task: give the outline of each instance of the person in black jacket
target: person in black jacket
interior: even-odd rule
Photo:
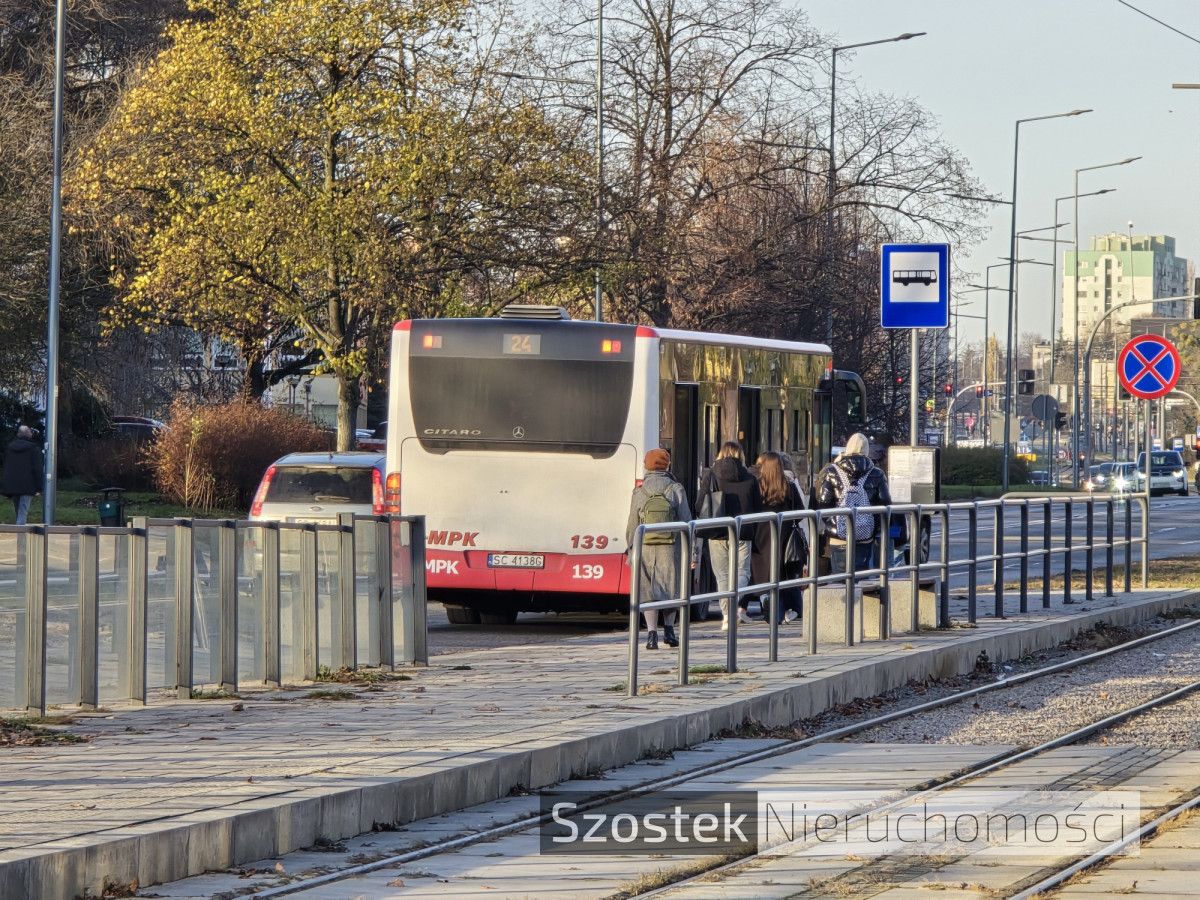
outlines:
[[[819,473],[814,491],[813,504],[814,509],[840,508],[847,506],[883,506],[892,504],[886,476],[869,458],[869,441],[865,435],[857,432],[848,440],[844,451]],[[878,535],[879,517],[875,516],[870,529],[865,534],[856,529],[854,559],[856,572],[871,568],[874,544]],[[844,572],[846,561],[846,540],[838,535],[839,530],[836,521],[830,520],[829,524],[834,533],[829,539],[829,546],[832,572]],[[866,502],[854,503],[850,493]]]
[[[757,481],[745,467],[742,446],[734,440],[723,443],[713,467],[701,479],[699,495],[700,518],[736,517],[762,511],[761,500]],[[722,533],[721,537],[710,537],[707,542],[711,566],[719,589],[725,589],[730,583],[728,538]],[[750,584],[751,564],[751,541],[755,528],[747,524],[739,535],[737,585],[741,589]],[[749,598],[744,596],[738,606],[739,622],[752,622],[746,611]],[[722,630],[728,630],[729,604],[727,597],[720,601],[723,619]]]
[[[43,474],[42,451],[33,441],[33,430],[22,424],[18,429],[16,438],[10,442],[6,450],[2,475],[0,479],[0,493],[12,500],[16,510],[16,525],[26,524],[29,507],[34,496],[40,493]]]
[[[780,453],[768,452],[760,456],[758,482],[764,511],[779,513],[805,509],[804,500],[797,486],[787,478]],[[785,522],[779,537],[779,571],[771,571],[771,524],[761,522],[756,532],[752,557],[753,584],[761,584],[798,577],[802,566],[788,566],[783,560],[786,544],[797,523],[791,520]],[[793,621],[801,615],[802,592],[798,586],[779,590],[778,619],[781,623]],[[768,606],[764,598],[764,617]]]

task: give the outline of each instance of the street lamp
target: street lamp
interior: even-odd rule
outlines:
[[[1111,163],[1079,168],[1074,171],[1074,188],[1073,192],[1074,204],[1074,247],[1072,284],[1073,294],[1073,369],[1072,402],[1073,419],[1072,430],[1072,460],[1073,482],[1075,486],[1079,486],[1079,427],[1081,418],[1080,399],[1080,379],[1079,314],[1079,299],[1078,282],[1080,263],[1079,258],[1079,216],[1078,212],[1079,186],[1079,174],[1083,172],[1127,165],[1142,158],[1138,156]]]
[[[990,335],[988,322],[990,295],[991,290],[1002,290],[999,286],[993,288],[990,284],[990,273],[992,269],[1006,266],[1008,263],[998,263],[985,267],[985,285],[972,284],[967,286],[985,291],[984,330],[983,371],[981,379],[984,383],[984,394],[981,405],[981,416],[983,420],[983,430],[985,445],[990,445],[990,421],[987,384],[990,379],[990,371],[988,363],[990,344]]]
[[[827,183],[827,206],[825,248],[826,267],[825,276],[828,288],[826,295],[828,306],[826,320],[826,340],[831,346],[833,337],[833,279],[829,269],[832,263],[832,255],[831,251],[834,228],[833,214],[835,193],[836,175],[835,141],[836,133],[836,97],[837,53],[845,51],[889,43],[904,41],[927,34],[926,32],[906,33],[890,38],[831,47],[830,118],[830,133],[828,149],[829,159],[829,169]]]
[[[44,523],[51,526],[55,520],[56,482],[57,463],[59,336],[60,322],[60,269],[62,218],[61,183],[63,147],[63,115],[66,21],[66,0],[56,0],[53,115],[52,185],[48,289],[46,404],[46,426],[43,497]]]
[[[1020,126],[1027,123],[1080,115],[1093,111],[1089,109],[1077,109],[1068,112],[1021,119],[1016,120],[1014,130],[1013,181],[1011,200],[1010,243],[1010,259],[1017,259],[1017,194]],[[1007,490],[1009,483],[1009,417],[1006,411],[1003,440],[1002,487]],[[1008,320],[1009,346],[1011,347],[1013,323],[1013,312],[1015,304],[1015,280],[1016,268],[1015,264],[1009,268],[1009,315]],[[1011,399],[1012,371],[1012,352],[1008,353],[1005,383]]]

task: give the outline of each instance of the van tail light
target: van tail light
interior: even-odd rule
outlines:
[[[401,476],[399,472],[391,472],[387,474],[382,497],[382,513],[396,515],[401,513]]]
[[[272,465],[266,471],[253,499],[250,510],[250,514],[256,517],[261,515],[264,502],[271,482],[277,469]]]
[[[383,481],[380,471],[377,468],[372,468],[372,512],[375,516],[384,514]]]

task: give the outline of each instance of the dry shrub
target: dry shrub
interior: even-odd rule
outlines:
[[[256,402],[239,399],[225,404],[197,405],[179,399],[171,407],[165,431],[160,434],[149,454],[158,489],[177,503],[198,510],[227,509],[246,509],[266,468],[279,457],[292,452],[332,449],[331,437],[317,425],[282,410],[265,407]]]
[[[152,490],[154,486],[154,474],[147,460],[150,453],[148,442],[132,440],[127,437],[101,438],[76,443],[64,453],[67,465],[73,473],[90,487],[99,488],[113,486],[131,490]]]

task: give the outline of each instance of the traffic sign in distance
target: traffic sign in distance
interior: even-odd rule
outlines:
[[[1146,400],[1158,399],[1170,393],[1179,381],[1181,370],[1180,357],[1174,345],[1164,337],[1149,334],[1133,337],[1118,354],[1117,369],[1121,384],[1132,396]]]
[[[1042,422],[1048,422],[1054,419],[1055,415],[1058,411],[1058,402],[1053,396],[1045,394],[1041,394],[1034,397],[1032,401],[1031,410],[1034,418]]]

